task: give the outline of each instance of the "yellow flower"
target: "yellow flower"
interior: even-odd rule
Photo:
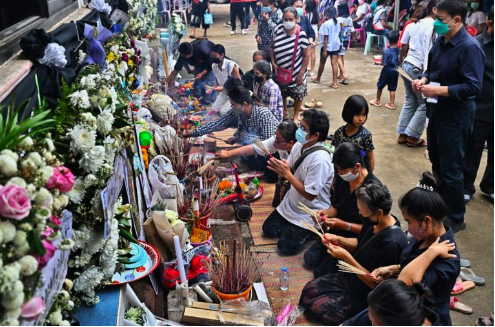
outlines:
[[[134,77],[130,77],[129,80],[129,81],[131,85],[134,81]]]
[[[115,56],[113,52],[109,52],[108,56],[107,54],[107,60],[108,58],[109,62],[112,62],[115,58]]]
[[[134,65],[134,63],[132,59],[129,59],[128,64],[130,65],[128,66],[132,68]]]

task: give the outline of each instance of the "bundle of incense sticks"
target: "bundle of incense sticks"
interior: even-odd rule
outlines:
[[[317,230],[314,226],[306,221],[304,221],[301,223],[303,227],[311,231],[317,235],[321,238],[324,238],[324,235]]]
[[[373,277],[371,274],[364,271],[345,262],[341,260],[339,260],[337,265],[339,269],[340,272],[348,273],[352,273],[360,275],[364,275],[369,277]]]
[[[320,220],[320,216],[314,211],[305,205],[303,203],[299,202],[299,209],[304,212],[310,215],[319,227],[322,233],[324,234],[324,231],[321,225]]]
[[[266,155],[270,157],[270,158],[274,158],[270,152],[266,147],[261,140],[257,139],[254,142],[255,145],[262,150],[265,154]]]
[[[197,172],[199,175],[203,175],[209,167],[215,163],[215,159],[213,157],[213,159],[208,161],[207,163],[202,166],[198,168]]]
[[[412,83],[415,81],[400,67],[396,67],[397,72],[402,76],[408,80]]]

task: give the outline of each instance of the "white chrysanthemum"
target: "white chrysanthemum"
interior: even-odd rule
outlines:
[[[87,174],[84,180],[84,184],[86,188],[88,188],[99,183],[99,179],[93,174]]]
[[[77,249],[82,249],[86,244],[90,238],[91,234],[91,230],[86,226],[83,226],[79,229],[74,229],[72,238],[75,242],[74,248]]]
[[[48,181],[53,175],[53,170],[51,166],[46,166],[42,168],[38,170],[38,171],[40,175],[40,181],[42,185],[45,185]]]
[[[84,153],[82,157],[79,162],[79,164],[84,170],[86,172],[96,173],[104,162],[105,156],[105,150],[103,146],[95,146],[88,151]]]
[[[79,292],[85,294],[90,297],[94,297],[95,293],[94,289],[99,285],[103,278],[103,273],[96,267],[94,266],[82,272],[79,277],[74,280],[74,291]]]
[[[0,174],[1,174],[6,177],[10,177],[16,175],[17,173],[17,163],[11,156],[5,155],[1,154],[3,155],[0,155]]]
[[[49,317],[50,324],[57,326],[60,324],[63,319],[61,312],[58,310],[50,314]]]
[[[59,249],[63,251],[69,250],[72,249],[75,243],[72,239],[68,238],[64,239],[63,239],[58,246]]]
[[[82,201],[85,195],[85,190],[84,181],[82,177],[79,177],[75,180],[73,188],[67,194],[69,198],[70,202],[78,204]]]
[[[88,241],[84,250],[84,252],[88,253],[91,255],[93,255],[101,251],[105,242],[105,240],[103,237],[103,231],[101,230],[95,231],[97,230],[90,230],[89,235],[90,233],[90,237]]]
[[[105,98],[101,98],[98,100],[98,104],[100,108],[104,108],[108,105],[107,104],[108,101],[106,97]]]
[[[114,124],[115,119],[112,113],[109,109],[105,109],[101,111],[100,115],[98,115],[97,120],[97,126],[98,130],[101,134],[105,135],[109,134],[112,130],[113,122]]]
[[[1,222],[0,223],[0,229],[2,233],[3,237],[3,242],[7,243],[13,241],[15,237],[16,233],[16,227],[12,223],[5,221]]]
[[[83,91],[77,91],[69,95],[70,103],[74,106],[80,109],[87,109],[91,107],[88,94],[86,90],[81,90]]]
[[[34,200],[35,204],[49,208],[51,208],[53,201],[53,197],[50,191],[43,187],[41,187],[36,195],[35,199]]]
[[[87,253],[83,253],[79,256],[76,256],[74,261],[76,269],[77,268],[82,267],[88,264],[91,259],[91,255]]]
[[[38,263],[36,259],[32,256],[31,255],[27,255],[25,256],[18,261],[21,265],[21,274],[25,276],[29,276],[36,272],[38,267]]]
[[[27,136],[29,137],[24,138],[18,145],[18,149],[21,150],[27,150],[31,149],[31,148],[34,144],[34,142],[31,137]]]
[[[23,178],[18,177],[14,177],[9,180],[9,182],[10,182],[23,188],[25,188],[27,187],[27,183],[26,182]]]
[[[10,150],[6,149],[5,149],[0,152],[1,155],[5,155],[10,157],[17,162],[19,159],[19,158],[18,154]]]
[[[70,145],[75,154],[82,152],[83,153],[89,150],[95,146],[96,136],[96,132],[93,130],[89,130],[80,125],[76,125],[69,131],[69,135],[71,139]]]
[[[118,222],[116,219],[112,219],[111,228],[111,232],[105,244],[102,252],[100,256],[100,261],[102,264],[102,271],[105,278],[111,278],[115,271],[115,267],[117,262],[118,254],[117,252],[118,248],[119,233]]]
[[[112,103],[111,107],[112,111],[115,110],[115,106],[117,102],[117,94],[114,88],[110,88],[108,92],[110,98]]]

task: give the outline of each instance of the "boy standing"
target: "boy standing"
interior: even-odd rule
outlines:
[[[383,105],[388,109],[393,110],[396,108],[394,103],[395,101],[395,95],[398,83],[398,79],[399,75],[396,69],[399,64],[399,49],[397,45],[399,37],[399,34],[396,30],[389,33],[388,41],[389,43],[389,48],[384,50],[382,62],[383,66],[377,85],[377,98],[370,101],[371,105],[379,107],[381,106],[380,100],[383,89],[387,86],[390,93],[390,102]]]

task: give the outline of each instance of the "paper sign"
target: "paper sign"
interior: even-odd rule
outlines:
[[[116,155],[114,163],[114,173],[108,182],[107,187],[100,193],[104,215],[104,240],[109,236],[111,227],[111,221],[113,217],[113,212],[115,204],[121,192],[122,187],[124,182],[124,164],[125,166],[124,158],[120,155]]]

